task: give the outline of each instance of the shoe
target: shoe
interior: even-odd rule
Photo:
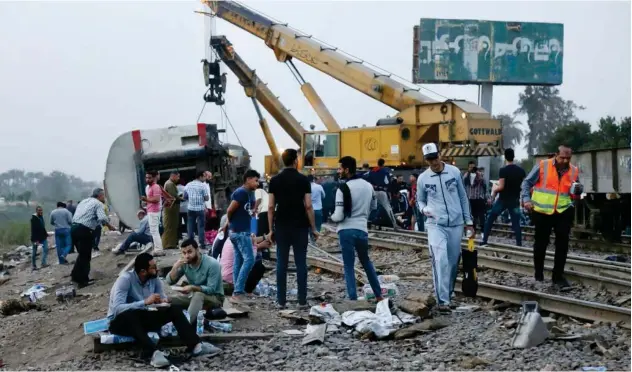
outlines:
[[[287,308],[285,304],[282,305],[278,303],[275,304],[275,309],[278,310],[285,310]]]
[[[207,356],[211,357],[219,354],[222,350],[209,343],[205,342],[199,342],[195,347],[192,353],[194,357],[203,356]]]
[[[437,311],[442,314],[449,314],[453,311],[450,308],[450,306],[446,304],[441,304],[436,307]]]
[[[311,308],[308,304],[301,305],[299,304],[297,308],[299,311],[303,311],[308,310]]]
[[[33,266],[32,269],[32,271],[38,271],[39,269],[35,266]]]
[[[564,277],[560,277],[560,278],[553,279],[553,284],[558,287],[559,290],[563,291],[567,291],[571,289],[572,289],[572,287],[570,283]]]
[[[49,264],[45,264],[41,265],[41,268],[46,268],[50,266]]]
[[[535,273],[535,275],[534,276],[536,281],[541,282],[545,279],[544,278],[543,273]]]
[[[150,365],[156,368],[163,368],[168,366],[171,364],[162,351],[157,350],[152,354]]]

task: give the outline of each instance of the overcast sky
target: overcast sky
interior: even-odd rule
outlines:
[[[0,171],[15,168],[47,172],[57,169],[91,180],[102,180],[109,146],[118,135],[131,130],[194,124],[202,106],[203,84],[200,61],[205,55],[204,17],[193,12],[203,8],[198,1],[170,2],[0,2],[0,160]],[[259,10],[398,75],[411,79],[412,55],[412,30],[421,18],[454,18],[564,23],[564,82],[560,89],[563,97],[588,107],[578,116],[593,123],[604,115],[630,116],[630,2],[363,2],[254,2],[247,3]],[[216,22],[216,33],[226,35],[240,54],[306,127],[312,124],[324,128],[304,97],[287,67],[275,60],[273,52],[259,39],[218,18]],[[377,119],[395,113],[390,108],[297,61],[297,66],[307,81],[311,82],[341,126],[373,125]],[[263,156],[269,152],[259,128],[256,113],[234,75],[227,70],[228,82],[225,108],[243,144],[253,154],[253,167],[263,172]],[[495,87],[492,113],[514,112],[521,87]],[[473,86],[429,85],[430,89],[448,97],[477,101],[477,88]],[[293,147],[293,142],[266,113],[279,147]],[[222,116],[218,107],[208,104],[201,121],[220,124]],[[229,128],[228,142],[239,143]],[[426,91],[433,98],[442,99]]]

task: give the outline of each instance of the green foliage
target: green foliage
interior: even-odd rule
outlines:
[[[0,246],[11,247],[22,245],[28,245],[30,242],[30,221],[24,222],[13,222],[0,228]]]
[[[493,117],[501,121],[502,128],[503,148],[510,148],[517,149],[525,136],[525,132],[522,127],[522,123],[516,119],[515,115],[511,115],[502,113]]]
[[[557,128],[577,120],[575,111],[585,109],[571,100],[564,100],[559,94],[559,89],[548,86],[527,86],[524,92],[519,94],[519,107],[513,114],[525,114],[527,117],[528,132],[527,137],[527,152],[529,156],[532,156],[539,146],[537,145],[547,142]]]
[[[93,188],[98,186],[93,182],[87,182],[77,177],[58,171],[54,171],[47,175],[41,172],[26,172],[23,170],[13,169],[0,174],[0,197],[4,197],[6,202],[23,201],[29,204],[33,199],[39,203],[50,202],[54,202],[72,199],[76,201],[88,196]]]
[[[549,153],[555,153],[560,144],[565,144],[575,151],[581,151],[593,149],[599,149],[630,146],[631,138],[630,117],[623,118],[620,122],[616,122],[615,118],[609,116],[600,119],[598,131],[592,132],[590,124],[582,121],[574,121],[566,125],[559,127],[541,147],[542,152]]]
[[[529,157],[529,158],[518,160],[516,162],[517,166],[518,165],[525,170],[525,172],[529,173],[531,169],[532,169],[534,165],[534,161],[533,158]]]

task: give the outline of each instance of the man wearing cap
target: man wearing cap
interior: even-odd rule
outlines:
[[[139,227],[129,235],[123,243],[112,250],[116,255],[123,254],[129,248],[132,243],[137,243],[141,245],[145,245],[152,242],[152,237],[149,226],[149,219],[146,213],[142,208],[137,213],[137,217],[140,221]]]
[[[417,204],[420,211],[427,217],[426,224],[428,235],[428,242],[432,263],[433,280],[438,304],[438,311],[443,312],[450,312],[450,302],[458,270],[458,266],[461,250],[461,241],[464,227],[474,233],[473,223],[468,198],[463,183],[459,169],[454,166],[442,162],[436,144],[430,143],[423,145],[422,150],[425,159],[430,167],[420,175],[417,181]]]

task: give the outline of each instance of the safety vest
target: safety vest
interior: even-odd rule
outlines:
[[[567,209],[572,205],[570,190],[572,184],[578,175],[578,168],[569,164],[570,169],[561,177],[559,177],[555,166],[552,159],[540,161],[539,178],[533,189],[531,200],[535,211],[544,214],[551,215],[555,212],[561,213]]]

